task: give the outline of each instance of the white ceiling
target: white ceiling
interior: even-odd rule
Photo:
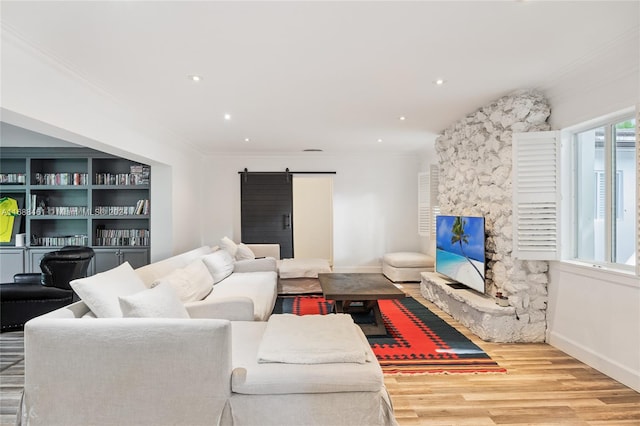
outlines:
[[[444,128],[488,102],[514,90],[526,88],[550,90],[598,54],[638,31],[639,1],[530,1],[298,2],[223,2],[201,1],[55,2],[1,1],[2,26],[77,75],[157,123],[204,153],[229,152],[298,152],[308,147],[333,152],[417,151],[425,148]],[[193,73],[204,79],[196,84],[186,77]],[[432,82],[441,77],[448,82],[439,88]],[[230,122],[223,119],[225,112],[232,115]]]

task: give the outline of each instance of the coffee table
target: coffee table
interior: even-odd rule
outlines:
[[[335,301],[334,308],[335,313],[352,313],[361,312],[368,313],[373,311],[375,324],[359,324],[365,335],[385,335],[387,332],[379,309],[378,300],[387,299],[400,299],[406,297],[405,293],[398,288],[382,274],[372,273],[319,273],[318,277],[325,299]],[[353,302],[363,302],[355,306]]]

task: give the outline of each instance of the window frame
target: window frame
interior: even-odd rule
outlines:
[[[564,228],[570,230],[570,234],[563,237],[564,241],[568,243],[566,247],[570,249],[563,252],[562,259],[573,263],[638,275],[640,268],[638,264],[638,236],[635,241],[636,253],[636,265],[629,265],[613,262],[609,260],[601,261],[581,259],[577,256],[578,246],[578,222],[577,218],[578,210],[577,190],[578,186],[578,155],[577,142],[578,134],[601,127],[605,128],[605,145],[604,150],[605,176],[611,175],[610,179],[613,179],[614,191],[618,197],[618,183],[615,177],[619,172],[613,159],[614,139],[611,129],[618,123],[629,120],[636,120],[636,189],[640,183],[640,179],[637,160],[640,156],[638,152],[638,115],[634,107],[623,110],[597,118],[563,130],[563,142],[568,142],[568,160],[570,167],[564,170],[570,170],[569,176],[565,176],[570,183],[568,187],[570,191],[569,204],[565,204],[566,210],[569,214],[564,218],[572,225]],[[612,223],[619,218],[613,218],[611,213],[613,200],[611,189],[605,195],[605,213],[610,213],[605,216],[605,259],[612,259],[614,241],[613,234],[615,230]],[[636,209],[635,221],[636,227],[640,227],[638,209]],[[638,189],[634,195],[636,207],[638,204]],[[568,163],[564,160],[563,165]],[[604,184],[607,188],[611,186]],[[616,169],[612,173],[612,168]],[[615,200],[619,202],[623,200]]]

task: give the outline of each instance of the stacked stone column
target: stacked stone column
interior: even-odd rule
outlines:
[[[510,341],[544,341],[547,302],[548,264],[543,261],[520,261],[512,257],[513,238],[512,153],[512,133],[550,130],[547,121],[550,114],[550,107],[541,92],[523,90],[505,96],[468,115],[445,130],[436,140],[436,151],[438,158],[440,173],[439,201],[441,214],[452,215],[484,216],[486,229],[487,293],[492,296],[499,291],[508,296],[510,304],[515,307],[518,315],[517,330],[504,330]]]

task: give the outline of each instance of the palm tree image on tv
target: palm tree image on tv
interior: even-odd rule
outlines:
[[[436,271],[448,277],[473,289],[484,293],[485,289],[484,273],[485,269],[485,249],[484,218],[469,216],[437,216],[436,221]]]
[[[461,252],[465,258],[483,280],[484,276],[474,264],[469,257],[465,254],[463,244],[469,244],[469,236],[465,232],[464,226],[466,225],[466,221],[460,216],[456,216],[453,225],[451,232],[452,232],[451,242],[452,244],[459,243]]]

